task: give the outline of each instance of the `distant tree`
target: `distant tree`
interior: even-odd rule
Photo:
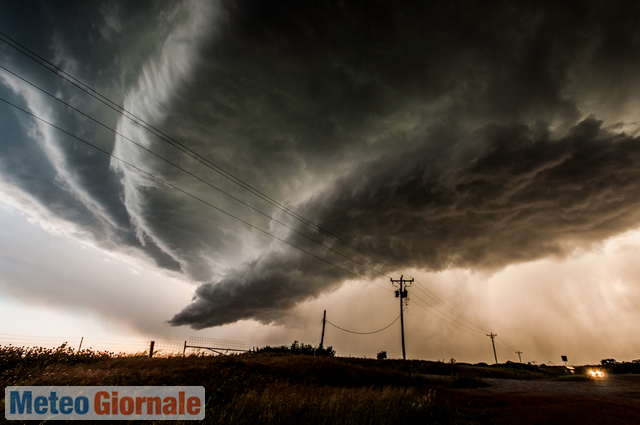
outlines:
[[[614,359],[605,359],[601,360],[601,365],[606,366],[612,366],[618,364],[618,362]]]
[[[315,349],[315,354],[316,356],[329,357],[334,357],[336,353],[332,346],[328,346],[330,347],[321,348],[319,347]]]
[[[379,351],[381,352],[377,353],[377,359],[379,360],[386,359],[387,357],[387,352],[385,351]]]
[[[313,346],[309,344],[299,343],[296,339],[292,344],[290,348],[290,352],[293,354],[312,355],[314,354],[314,350],[315,350]]]
[[[456,359],[455,358],[451,358],[450,361],[451,364],[455,364],[456,363]]]
[[[261,353],[287,353],[299,355],[307,355],[329,357],[335,357],[335,350],[331,346],[326,348],[314,347],[309,344],[300,343],[300,342],[296,340],[289,346],[278,346],[274,347],[268,346],[262,347],[257,349],[256,352]]]

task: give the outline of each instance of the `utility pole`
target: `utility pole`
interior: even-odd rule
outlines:
[[[324,349],[323,348],[323,343],[325,330],[326,318],[326,310],[324,310],[323,322],[321,340],[319,347],[320,350]]]
[[[498,334],[493,334],[492,332],[486,336],[488,336],[491,338],[493,347],[495,362],[496,366],[498,364],[496,351],[495,346],[494,339],[497,335]]]
[[[400,299],[400,308],[401,330],[402,344],[403,360],[406,360],[404,329],[403,313],[404,307],[408,301],[408,293],[406,289],[407,285],[413,283],[414,279],[407,280],[403,279],[403,275],[401,275],[400,279],[396,280],[392,278],[390,279],[392,284],[399,283],[399,290],[395,290],[395,296]],[[404,289],[402,288],[404,283]]]
[[[522,352],[520,351],[516,351],[517,355],[518,354],[521,366],[521,370],[522,368],[522,363],[521,356]]]

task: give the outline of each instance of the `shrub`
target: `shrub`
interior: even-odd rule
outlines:
[[[299,343],[296,339],[290,347],[284,345],[275,347],[267,346],[257,349],[256,352],[261,353],[274,353],[304,355],[327,357],[335,357],[335,350],[331,347],[314,347],[309,344]]]

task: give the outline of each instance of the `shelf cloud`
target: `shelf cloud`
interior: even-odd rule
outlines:
[[[166,313],[171,325],[200,329],[249,320],[279,324],[297,305],[337,290],[345,281],[386,279],[403,269],[437,272],[454,269],[494,272],[547,257],[561,259],[640,226],[640,148],[638,134],[639,66],[638,5],[624,2],[590,2],[579,7],[559,2],[468,2],[290,1],[243,0],[200,2],[111,2],[102,6],[73,1],[55,8],[47,4],[17,6],[0,21],[7,30],[0,48],[7,69],[117,131],[100,126],[8,72],[0,71],[0,97],[112,154],[107,155],[6,104],[1,104],[0,191],[6,199],[71,237],[148,264],[149,268],[179,274],[194,285],[194,299],[179,311]],[[133,120],[113,106],[60,79],[63,70],[134,114]],[[61,68],[53,73],[25,57],[6,34]],[[288,208],[338,237],[339,241],[293,218]],[[30,283],[20,281],[26,295]]]

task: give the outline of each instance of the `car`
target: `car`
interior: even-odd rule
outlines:
[[[606,375],[600,370],[596,369],[592,369],[588,371],[589,376],[593,378],[602,378]]]

